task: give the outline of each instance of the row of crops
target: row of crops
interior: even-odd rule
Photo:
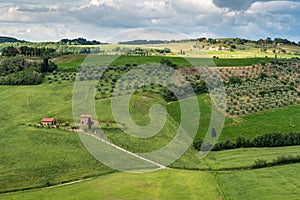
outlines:
[[[284,61],[274,60],[276,61],[272,61],[269,63],[265,63],[263,62],[259,64],[251,66],[243,67],[227,67],[219,68],[222,78],[225,82],[229,82],[232,77],[239,77],[243,80],[249,80],[264,77],[273,77],[286,82],[289,84],[298,88],[298,86],[300,82],[300,75],[299,77],[300,69],[300,62]]]
[[[264,79],[259,79],[248,81],[243,82],[239,84],[229,84],[226,86],[227,98],[227,112],[231,115],[251,114],[252,113],[262,111],[273,108],[281,107],[286,106],[298,104],[300,103],[299,93],[295,89],[289,85],[283,83],[279,80],[274,78],[268,78]]]
[[[256,65],[243,67],[226,67],[218,68],[221,77],[224,83],[227,97],[226,98],[226,102],[217,103],[227,107],[226,111],[230,115],[235,116],[254,113],[274,108],[282,107],[291,105],[300,104],[300,98],[299,94],[300,88],[300,65],[298,61],[282,61],[276,60],[269,63],[262,62]],[[201,79],[207,75],[199,74],[199,71],[192,68],[181,68],[180,72],[185,75],[187,80],[196,80]],[[223,97],[217,97],[216,99],[221,101]],[[215,91],[213,95],[221,92]]]
[[[47,79],[47,83],[50,84],[57,83],[59,84],[65,82],[75,81],[76,79],[77,74],[72,72],[68,73],[62,73],[52,72],[54,73],[49,73],[46,78]]]
[[[121,67],[115,66],[101,66],[97,67],[93,66],[89,66],[81,67],[78,74],[79,80],[82,81],[96,80],[100,82],[96,86],[97,90],[96,97],[97,99],[113,97],[114,95],[119,96],[129,94],[131,94],[136,91],[137,92],[154,92],[166,96],[170,95],[169,98],[175,94],[177,94],[180,99],[186,97],[188,87],[187,84],[187,80],[180,76],[177,71],[169,67],[165,67],[159,64],[146,64],[141,66],[125,66]]]
[[[57,73],[48,76],[48,82],[75,81],[76,75],[80,81],[96,80],[96,98],[98,99],[131,94],[135,91],[140,92],[154,92],[173,100],[186,97],[191,93],[189,85],[191,85],[195,93],[201,93],[208,92],[207,83],[209,83],[210,92],[216,97],[215,100],[222,107],[227,107],[227,113],[234,116],[248,114],[285,106],[300,104],[300,98],[299,94],[300,84],[300,66],[298,62],[284,61],[273,61],[269,63],[261,63],[256,65],[244,67],[218,68],[219,74],[225,85],[226,99],[222,95],[222,90],[218,91],[220,83],[218,79],[218,75],[215,70],[211,70],[207,68],[196,69],[192,68],[180,68],[179,72],[168,67],[165,67],[159,64],[146,64],[142,66],[134,66],[130,65],[120,66],[81,66],[78,73]],[[173,94],[176,93],[177,97]]]

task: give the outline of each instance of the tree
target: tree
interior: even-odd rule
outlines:
[[[229,83],[233,83],[233,84],[237,83],[241,83],[242,81],[241,77],[239,76],[234,76],[236,75],[229,77]]]
[[[20,53],[20,50],[12,46],[10,46],[5,48],[4,48],[2,52],[3,57],[4,56],[6,56],[10,57],[15,56]]]
[[[24,58],[20,57],[14,57],[12,58],[8,58],[3,60],[0,65],[0,75],[6,75],[12,73],[18,72],[27,69],[29,66],[29,64]]]
[[[215,138],[216,138],[217,134],[217,132],[215,128],[212,128],[212,137]]]
[[[57,66],[54,62],[50,61],[49,62],[49,57],[44,57],[43,62],[41,65],[40,71],[43,73],[56,71],[57,70]]]
[[[259,76],[261,78],[259,79],[264,79],[268,77],[268,76],[265,72],[261,72]]]
[[[201,149],[202,144],[203,142],[202,138],[198,137],[196,137],[193,142],[193,145],[196,150],[200,151]]]
[[[93,124],[93,120],[92,122],[91,118],[88,118],[88,129],[91,129]]]

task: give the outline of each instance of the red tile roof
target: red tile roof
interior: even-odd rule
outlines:
[[[56,120],[53,118],[44,118],[43,117],[42,122],[52,122]]]
[[[80,118],[92,118],[92,115],[81,115]]]

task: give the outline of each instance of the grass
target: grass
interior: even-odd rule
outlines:
[[[273,199],[271,200],[289,199],[293,200],[299,199],[300,193],[300,184],[299,180],[300,174],[300,164],[292,164],[294,165],[281,166],[256,170],[224,173],[219,173],[218,176],[220,183],[223,187],[230,199],[241,199],[245,200],[258,199]]]
[[[227,169],[242,168],[246,168],[250,167],[254,164],[255,160],[260,159],[265,160],[269,162],[277,158],[277,156],[290,155],[300,155],[300,150],[299,146],[294,146],[290,147],[286,147],[268,148],[259,148],[241,149],[229,150],[218,152],[212,152],[204,159],[208,166],[213,170]]]
[[[275,59],[273,58],[220,58],[218,59],[213,59],[214,62],[216,66],[220,67],[224,66],[250,66],[254,64],[257,64],[263,61],[266,62],[268,62]]]
[[[6,86],[0,86],[0,134],[1,138],[0,173],[0,192],[44,186],[77,179],[114,172],[94,159],[83,146],[77,135],[71,132],[54,129],[37,129],[27,124],[37,124],[44,117],[53,117],[68,122],[72,122],[72,96],[73,82],[58,84],[44,84],[36,86],[20,86],[16,87]],[[116,128],[105,129],[107,136],[115,143],[136,152],[145,152],[158,149],[168,143],[173,137],[180,121],[180,112],[178,102],[167,104],[157,95],[150,94],[139,94],[133,97],[131,108],[133,119],[140,124],[145,125],[149,123],[148,110],[154,103],[161,103],[166,106],[169,112],[168,123],[159,135],[148,139],[137,139],[133,137],[129,137]],[[291,106],[286,108],[274,109],[261,113],[233,118],[227,118],[220,140],[233,139],[238,135],[243,135],[250,138],[260,134],[276,132],[299,132],[300,117],[297,117],[300,110],[300,106]],[[220,152],[214,152],[203,161],[198,159],[198,152],[190,148],[185,155],[171,166],[179,167],[207,169],[216,169],[246,167],[253,163],[255,158],[273,159],[279,154],[290,154],[298,152],[297,146],[277,149],[258,149],[236,150]],[[206,95],[199,95],[198,98],[201,115],[200,126],[197,134],[205,136],[210,118],[210,98]],[[122,57],[118,58],[107,56],[101,58],[102,63],[110,64],[113,59],[118,64],[129,62],[141,62],[137,64],[148,62],[158,62],[162,57]],[[102,122],[113,122],[109,99],[96,100],[98,119]],[[75,66],[76,59],[83,59],[83,57],[72,57],[64,60],[70,60],[65,68]],[[92,64],[98,61],[95,56],[90,56],[87,61]],[[172,58],[177,62],[185,62],[183,58]],[[163,190],[175,190],[171,187],[164,186]],[[104,186],[109,190],[109,184]]]
[[[1,95],[0,106],[0,134],[1,138],[0,173],[0,192],[36,187],[40,187],[85,177],[99,175],[111,172],[113,171],[99,162],[91,156],[82,144],[77,134],[67,131],[47,128],[41,129],[28,126],[28,124],[38,124],[42,117],[53,117],[67,121],[72,122],[71,102],[72,94],[72,83],[63,83],[61,84],[30,86],[23,86],[17,87],[1,86],[0,95]]]
[[[112,171],[95,160],[86,150],[82,145],[78,136],[71,132],[53,129],[36,129],[25,125],[39,123],[40,119],[44,117],[53,117],[72,122],[72,83],[64,83],[60,84],[44,84],[36,86],[21,86],[17,87],[1,86],[0,117],[1,152],[3,152],[0,157],[1,164],[0,171],[1,180],[5,183],[1,185],[1,191],[42,186],[46,184],[52,184],[98,174],[103,174]],[[277,132],[283,132],[300,131],[298,126],[290,127],[289,116],[297,116],[300,107],[298,106],[270,110],[269,112],[244,116],[239,119],[234,119],[228,118],[221,138],[221,140],[228,138],[234,138],[240,134],[250,137],[264,133]],[[164,128],[161,134],[149,139],[138,139],[131,137],[116,129],[105,129],[106,133],[112,141],[135,152],[143,152],[159,148],[171,140],[176,130],[177,125],[176,120],[179,120],[180,114],[177,103],[168,104],[167,108],[170,113],[169,125]],[[210,118],[209,109],[210,102],[208,96],[201,94],[198,98],[200,103],[201,117],[199,134],[206,134],[207,124]],[[147,107],[149,107],[154,103],[161,101],[158,97],[147,98],[137,95],[137,107],[142,108],[133,112],[133,118],[137,119],[147,119]],[[206,163],[199,162],[197,152],[190,148],[187,153],[178,161],[177,166],[185,165],[192,168],[209,168]],[[96,100],[96,106],[98,115],[100,121],[111,121],[110,100]],[[300,119],[296,117],[291,117],[294,124],[300,124]],[[230,167],[230,163],[226,164],[222,164],[215,163],[216,168],[222,165]],[[142,99],[146,100],[146,102],[139,101]],[[275,124],[268,123],[270,120]],[[147,121],[140,121],[141,124]],[[211,165],[213,169],[215,165]]]
[[[300,132],[300,117],[298,114],[300,111],[300,105],[296,105],[280,108],[272,109],[254,114],[241,116],[232,118],[227,117],[225,123],[224,128],[221,135],[220,140],[223,141],[227,139],[235,140],[238,135],[242,135],[250,139],[258,135],[270,133],[279,133]],[[198,96],[199,108],[200,108],[201,116],[199,124],[198,134],[203,137],[204,137],[207,131],[211,115],[210,114],[210,105],[211,107],[210,99],[208,95],[204,94]],[[167,108],[170,115],[178,122],[180,122],[180,107],[178,102],[174,102],[169,104]]]
[[[143,174],[137,174],[117,173],[71,185],[64,186],[53,188],[0,195],[0,199],[67,199],[71,197],[78,199],[173,199],[246,199],[275,199],[298,199],[300,194],[300,184],[298,180],[300,176],[299,164],[288,165],[254,170],[223,172],[203,172],[176,170],[165,170]]]
[[[145,64],[148,63],[160,63],[160,62],[163,58],[168,59],[173,63],[175,63],[180,66],[191,66],[191,64],[185,59],[181,57],[176,57],[158,56],[121,56],[112,63],[119,66],[121,66],[127,64],[125,63],[129,63],[131,64],[136,63],[139,65]]]
[[[69,199],[71,196],[75,199],[133,199],[161,199],[159,200],[168,199],[208,199],[222,199],[222,197],[218,190],[218,188],[215,180],[213,174],[204,172],[199,172],[175,170],[165,170],[144,174],[134,174],[118,173],[106,176],[89,181],[78,183],[73,185],[60,187],[56,188],[39,190],[30,192],[25,192],[0,196],[0,199],[20,199],[24,200],[29,199]]]
[[[83,64],[91,63],[95,65],[104,64],[110,64],[119,66],[123,66],[127,63],[133,64],[134,63],[140,65],[148,63],[159,63],[163,58],[168,59],[173,63],[177,64],[179,66],[194,66],[190,63],[209,63],[209,65],[222,67],[225,66],[250,66],[258,63],[262,61],[269,61],[275,58],[266,58],[262,57],[254,58],[222,58],[216,59],[198,58],[163,56],[112,56],[90,55],[88,57],[85,55],[66,55],[53,59],[58,65],[59,71],[68,72],[76,72],[79,66]]]
[[[65,55],[54,59],[54,61],[57,65],[58,63],[58,69],[59,71],[70,72],[77,71],[78,66],[80,66],[82,64],[86,57],[86,55]]]
[[[277,156],[291,155],[295,156],[300,154],[300,150],[299,146],[293,146],[289,147],[264,148],[255,148],[239,149],[220,151],[213,151],[208,154],[204,159],[200,159],[199,152],[191,149],[185,153],[182,157],[171,165],[172,167],[179,168],[186,168],[204,170],[221,170],[240,169],[251,168],[254,164],[257,159],[265,160],[269,162],[277,158]]]
[[[166,123],[163,128],[159,133],[152,137],[143,139],[128,135],[119,129],[104,129],[106,136],[114,143],[131,151],[136,152],[147,152],[159,149],[169,143],[177,132],[178,126],[177,122],[170,117],[168,117]],[[153,94],[147,93],[149,94],[136,94],[132,96],[130,104],[130,111],[132,118],[138,125],[143,126],[147,126],[150,122],[150,118],[148,115],[149,110],[152,105],[159,103],[165,105],[164,101],[159,95]],[[114,120],[111,109],[111,99],[106,99],[104,100],[100,100],[96,102],[97,114],[101,122],[103,122],[102,120],[109,122]]]

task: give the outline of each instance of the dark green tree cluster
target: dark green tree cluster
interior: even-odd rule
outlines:
[[[2,60],[1,64],[0,65],[0,76],[4,76],[9,74],[17,72],[22,71],[28,68],[30,64],[23,58],[21,57],[12,57],[14,58],[10,58]]]
[[[43,79],[43,73],[50,72],[57,70],[57,66],[52,62],[51,61],[50,63],[48,59],[45,59],[43,63],[30,63],[25,60],[24,57],[22,57],[16,56],[18,57],[13,57],[5,59],[1,62],[0,67],[0,85],[36,85],[42,83]]]
[[[0,85],[36,85],[42,83],[43,79],[43,75],[40,73],[34,70],[35,69],[28,69],[15,73],[10,74],[6,76],[0,76]]]
[[[198,94],[208,93],[208,88],[205,81],[201,80],[198,82],[194,82],[196,81],[191,82],[191,85],[195,93]]]
[[[98,45],[103,43],[100,42],[95,40],[91,41],[89,41],[84,38],[79,38],[75,39],[63,39],[59,42],[66,44],[77,45]]]
[[[34,47],[36,48],[26,46],[22,46],[19,48],[14,47],[12,46],[8,46],[10,47],[5,47],[2,51],[2,55],[8,57],[10,57],[20,55],[28,56],[33,57],[40,57],[48,55],[50,55],[56,52],[56,50],[51,48],[47,48],[43,47],[44,48],[40,48]]]
[[[179,68],[177,64],[171,62],[169,59],[163,58],[164,59],[160,60],[160,64],[165,65],[171,67],[175,69],[178,69]]]
[[[228,149],[245,148],[249,148],[270,147],[274,147],[291,146],[300,145],[300,133],[293,133],[283,134],[275,133],[273,134],[268,134],[257,136],[251,140],[242,136],[237,137],[235,142],[230,141],[230,139],[226,139],[228,140],[222,142],[218,142],[214,147],[213,150],[215,151],[219,151]],[[202,141],[199,139],[195,139],[194,144],[194,148],[199,151],[202,144],[198,143]],[[205,144],[208,146],[211,144]]]
[[[258,136],[253,139],[252,144],[255,147],[276,147],[285,146],[300,145],[300,133],[295,133],[281,134],[278,133],[274,134],[269,134]]]

